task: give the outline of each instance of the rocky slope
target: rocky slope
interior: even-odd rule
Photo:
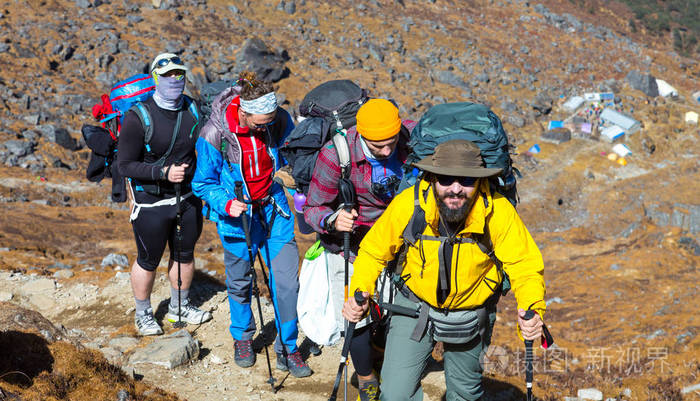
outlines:
[[[179,52],[192,68],[188,88],[195,95],[205,82],[233,77],[247,67],[275,80],[291,111],[307,91],[325,79],[350,78],[370,89],[372,96],[396,98],[403,116],[416,119],[434,103],[469,100],[487,103],[501,116],[518,152],[514,159],[521,172],[519,212],[542,250],[546,265],[548,322],[560,348],[538,355],[535,394],[545,399],[563,399],[586,387],[596,387],[608,397],[637,400],[694,399],[689,386],[700,382],[697,360],[700,324],[695,307],[700,221],[698,178],[698,128],[683,121],[684,112],[700,109],[690,94],[700,89],[698,61],[678,57],[667,45],[625,28],[630,12],[615,2],[590,2],[593,6],[578,10],[572,2],[554,0],[545,5],[523,1],[415,1],[321,2],[308,0],[258,1],[155,0],[151,3],[92,0],[0,1],[0,65],[4,66],[0,84],[0,267],[0,299],[39,310],[75,342],[100,350],[112,362],[128,371],[132,355],[153,341],[134,337],[128,281],[124,276],[127,263],[102,263],[104,257],[113,252],[133,260],[135,253],[126,206],[109,202],[109,183],[92,184],[84,179],[88,153],[78,133],[82,124],[93,124],[90,108],[114,82],[144,69],[154,55],[164,50]],[[237,369],[227,328],[228,305],[222,301],[223,252],[213,226],[207,223],[198,247],[197,300],[214,311],[215,321],[199,328],[187,327],[200,349],[192,363],[170,370],[146,364],[133,368],[138,380],[164,388],[183,399],[324,399],[331,388],[340,350],[331,347],[309,361],[316,374],[306,381],[288,378],[275,396],[269,390],[263,352],[252,372]],[[614,91],[618,108],[643,123],[643,129],[623,139],[632,152],[624,166],[607,159],[613,145],[588,137],[557,144],[542,141],[548,122],[569,117],[561,106],[568,96],[598,91]],[[490,399],[523,399],[522,348],[514,333],[514,301],[510,296],[502,302],[487,373]],[[650,97],[630,85],[633,70],[665,79],[679,90],[677,99]],[[440,364],[433,365],[425,380],[428,399],[439,400],[444,395]],[[0,371],[0,386],[21,392],[26,383],[12,382]],[[164,281],[158,281],[154,304],[167,298]],[[313,237],[299,236],[302,250],[309,246]],[[117,389],[96,399],[118,399]],[[525,152],[537,142],[541,153]]]

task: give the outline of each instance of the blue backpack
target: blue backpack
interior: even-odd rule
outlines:
[[[144,127],[146,148],[150,151],[149,145],[152,134],[152,127],[150,113],[142,103],[154,95],[155,89],[155,83],[153,77],[148,74],[137,74],[118,82],[112,88],[107,101],[106,95],[102,95],[102,104],[95,105],[93,108],[93,115],[104,127],[110,131],[114,140],[118,137],[123,121],[127,112],[132,109],[136,111]],[[186,107],[198,123],[200,119],[199,112],[193,101],[189,98],[185,96]],[[96,108],[100,113],[96,114]]]
[[[92,153],[86,176],[90,181],[98,182],[105,177],[113,177],[112,199],[116,202],[122,202],[126,200],[126,194],[123,188],[123,181],[119,175],[113,163],[116,157],[119,133],[124,119],[128,111],[133,109],[141,121],[144,131],[144,145],[147,152],[151,152],[150,143],[153,133],[152,118],[147,106],[143,103],[155,94],[155,83],[153,77],[148,74],[137,74],[118,82],[111,88],[109,96],[104,93],[101,97],[101,102],[93,106],[92,111],[93,116],[103,127],[85,125],[82,130],[86,142]],[[192,115],[198,126],[200,122],[200,114],[196,104],[191,98],[185,96],[185,107]],[[162,162],[169,154],[175,139],[174,136],[168,152],[157,162]]]

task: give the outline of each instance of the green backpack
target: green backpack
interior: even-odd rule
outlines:
[[[398,191],[414,185],[421,174],[412,164],[419,161],[424,157],[431,155],[438,144],[455,139],[461,139],[473,142],[481,149],[481,154],[487,168],[499,168],[503,170],[501,174],[490,179],[492,188],[506,197],[515,206],[518,202],[516,183],[516,175],[520,177],[519,171],[513,167],[510,155],[511,146],[499,118],[486,105],[465,102],[436,105],[429,109],[422,117],[411,133],[410,140],[408,145],[411,150],[404,165],[404,175]]]

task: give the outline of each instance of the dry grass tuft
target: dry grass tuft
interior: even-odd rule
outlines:
[[[1,332],[0,337],[0,347],[10,351],[7,359],[15,370],[20,370],[22,374],[8,374],[0,377],[7,392],[17,394],[21,400],[32,401],[49,401],[60,400],[83,401],[108,400],[113,401],[119,399],[118,394],[122,389],[130,394],[130,401],[178,401],[179,397],[159,389],[152,388],[127,376],[121,369],[111,364],[96,350],[80,349],[69,343],[59,341],[49,345],[42,337],[31,333],[11,332]],[[8,372],[7,366],[0,365],[1,372]]]

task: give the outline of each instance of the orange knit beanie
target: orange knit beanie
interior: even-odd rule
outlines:
[[[361,106],[357,113],[357,130],[364,139],[374,141],[381,141],[386,140],[398,134],[401,126],[401,120],[399,117],[398,109],[394,104],[387,100],[383,99],[371,99]]]

